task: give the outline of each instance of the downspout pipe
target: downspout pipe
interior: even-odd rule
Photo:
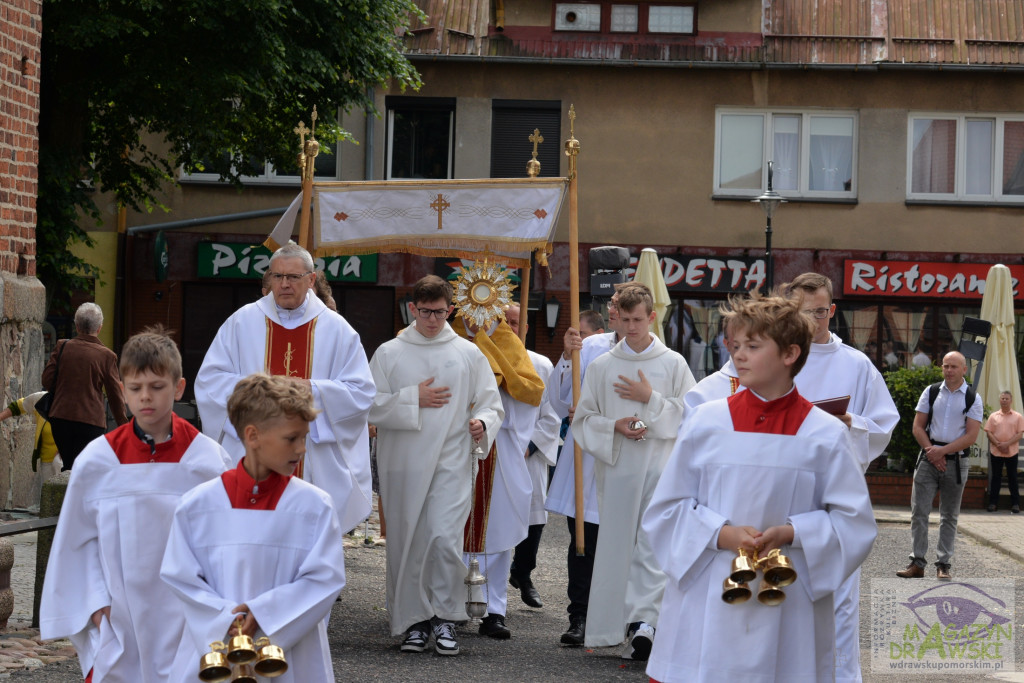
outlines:
[[[212,224],[246,220],[283,215],[288,207],[277,208],[251,211],[188,219],[131,227],[127,228],[126,233],[131,235],[155,232],[162,230],[171,230],[202,226]]]

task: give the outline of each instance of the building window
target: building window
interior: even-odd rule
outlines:
[[[558,3],[555,7],[555,30],[564,31],[587,31],[596,32],[601,30],[601,4],[592,3]]]
[[[387,97],[386,101],[387,113],[387,132],[386,179],[452,179],[455,106],[455,98]]]
[[[816,112],[722,109],[717,112],[714,193],[719,196],[755,197],[767,187],[767,160],[773,161],[773,188],[787,197],[851,199],[856,197],[856,152],[857,116],[851,112],[824,111]]]
[[[1024,118],[1018,117],[939,114],[912,114],[909,119],[908,136],[908,199],[979,202],[1022,202],[1024,195]]]
[[[637,33],[639,24],[638,21],[638,5],[611,5],[610,30],[613,32],[624,32]]]
[[[649,5],[648,28],[649,33],[694,33],[694,8],[690,6],[660,5]]]
[[[694,4],[682,5],[654,4],[645,2],[628,3],[604,2],[600,3],[556,3],[554,7],[554,30],[559,31],[647,34],[671,34],[694,35],[696,31],[696,9]]]
[[[562,149],[560,127],[562,115],[561,101],[493,100],[492,105],[491,138],[491,159],[490,174],[492,178],[518,178],[527,177],[526,169],[528,161],[532,158],[533,144],[530,139],[535,129],[540,131],[543,142],[538,144],[538,160],[541,164],[540,177],[559,177]]]

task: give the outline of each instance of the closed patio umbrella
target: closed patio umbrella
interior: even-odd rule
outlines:
[[[1014,306],[1013,286],[1010,270],[1004,265],[998,264],[991,267],[987,276],[980,317],[991,323],[991,333],[988,339],[985,360],[978,383],[978,392],[987,406],[997,409],[999,404],[1000,391],[1009,390],[1013,395],[1012,408],[1018,412],[1022,411],[1022,404],[1017,362],[1015,353]]]
[[[652,292],[656,317],[653,330],[664,343],[663,326],[665,313],[671,301],[660,265],[657,253],[653,248],[646,248],[642,250],[634,276],[633,281],[646,285]]]

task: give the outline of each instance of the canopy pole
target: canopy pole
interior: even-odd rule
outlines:
[[[522,268],[521,275],[520,308],[520,322],[518,335],[525,347],[526,341],[526,336],[529,318],[529,295],[531,283],[531,266],[529,262]]]
[[[578,191],[577,157],[580,151],[580,143],[574,136],[574,123],[576,116],[574,105],[570,105],[568,116],[570,120],[570,137],[565,143],[565,153],[568,158],[570,226],[569,243],[570,324],[578,330],[580,326],[579,317],[579,262],[578,229]],[[577,556],[585,555],[583,470],[582,451],[578,442],[574,438],[574,467],[576,550]],[[572,377],[572,402],[574,412],[578,403],[581,391],[580,350],[573,350],[571,357]]]
[[[315,139],[315,123],[317,119],[317,112],[315,104],[311,116],[311,128],[307,130],[301,120],[293,132],[300,135],[301,151],[298,157],[301,176],[302,198],[299,226],[299,244],[312,254],[313,250],[311,204],[315,166],[315,159],[319,152],[319,143]],[[310,140],[304,139],[309,132]]]

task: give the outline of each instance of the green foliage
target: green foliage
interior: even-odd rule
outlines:
[[[43,283],[63,294],[81,284],[74,278],[89,274],[83,263],[66,253],[67,245],[86,236],[70,219],[80,211],[97,220],[100,215],[85,188],[115,193],[117,201],[136,210],[152,209],[157,189],[174,178],[177,168],[217,173],[234,183],[268,159],[281,169],[293,169],[299,141],[292,130],[301,119],[308,124],[314,104],[320,112],[316,134],[326,146],[349,135],[338,124],[336,113],[357,107],[374,111],[369,88],[394,82],[402,88],[420,86],[420,77],[401,52],[400,36],[417,10],[414,0],[133,0],[47,0],[43,5],[43,63],[41,73],[39,271]]]
[[[943,379],[941,368],[933,364],[924,367],[902,368],[883,373],[887,386],[899,413],[900,420],[895,429],[887,449],[889,463],[897,459],[903,462],[908,472],[914,467],[920,448],[912,432],[913,423],[916,413],[916,407],[923,391],[928,386]]]

